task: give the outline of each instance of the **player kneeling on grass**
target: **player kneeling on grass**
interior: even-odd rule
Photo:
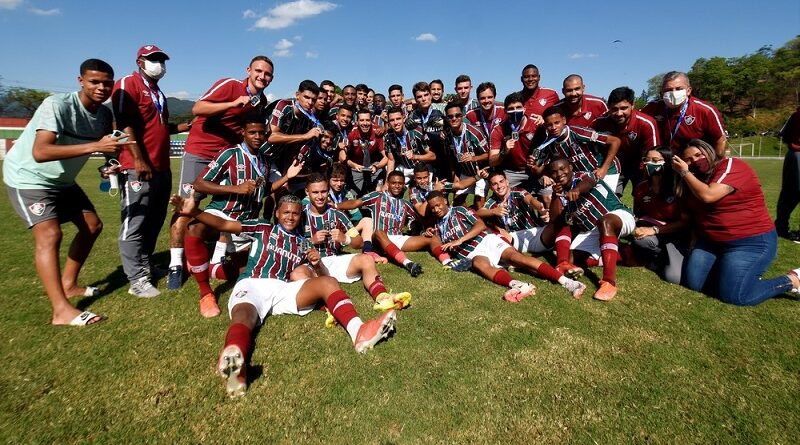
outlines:
[[[230,221],[197,209],[192,192],[186,200],[174,195],[171,200],[180,216],[192,217],[217,230],[237,234],[246,233],[254,239],[245,271],[233,289],[228,305],[231,322],[226,335],[224,347],[217,364],[217,371],[226,381],[226,392],[233,397],[243,395],[247,385],[245,364],[252,345],[252,330],[269,315],[306,315],[319,304],[324,304],[350,336],[357,352],[363,353],[394,331],[396,313],[391,309],[378,318],[364,322],[360,319],[349,297],[334,278],[329,277],[316,249],[304,249],[308,241],[296,230],[301,219],[302,207],[298,198],[293,195],[285,195],[279,200],[276,212],[277,225],[264,220]],[[296,268],[307,261],[320,276],[288,282],[289,274]]]
[[[437,220],[436,227],[425,233],[432,237],[438,236],[443,243],[442,249],[453,252],[459,257],[471,260],[473,270],[496,283],[510,288],[505,294],[504,299],[511,302],[517,302],[526,297],[535,293],[535,285],[512,279],[511,275],[504,269],[500,268],[501,261],[562,285],[566,289],[576,298],[580,297],[585,289],[585,285],[564,276],[549,265],[533,257],[523,255],[498,236],[488,231],[483,221],[475,217],[464,207],[450,207],[444,195],[437,191],[432,191],[428,196],[428,207]]]
[[[593,174],[582,172],[573,173],[572,167],[566,158],[556,156],[547,167],[550,176],[554,182],[553,189],[558,198],[551,201],[551,218],[556,236],[557,269],[566,274],[580,275],[583,270],[569,262],[570,249],[582,253],[587,265],[599,265],[602,258],[603,277],[593,298],[604,301],[611,300],[617,294],[616,281],[616,266],[618,258],[618,238],[632,234],[635,227],[635,220],[631,211],[624,206],[615,194],[613,189],[602,180],[598,181]],[[581,231],[573,240],[571,236],[573,228]]]
[[[311,203],[305,208],[302,228],[305,236],[319,252],[328,274],[341,283],[352,283],[361,279],[365,288],[375,302],[374,308],[379,310],[402,309],[410,304],[411,294],[407,292],[392,294],[388,292],[378,272],[373,258],[365,254],[343,254],[342,250],[346,245],[358,249],[363,243],[362,238],[344,213],[331,207],[328,203],[329,193],[328,184],[323,175],[319,173],[313,173],[307,178],[306,193]]]

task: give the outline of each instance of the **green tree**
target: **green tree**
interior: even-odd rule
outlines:
[[[648,78],[646,93],[648,97],[653,99],[661,97],[661,90],[663,78],[666,72],[655,75],[649,79]]]
[[[781,83],[781,87],[786,91],[790,91],[794,94],[792,106],[800,105],[800,36],[797,36],[782,47],[774,52],[773,63],[775,78]]]
[[[16,107],[20,112],[24,113],[24,117],[31,117],[44,99],[51,95],[49,92],[41,90],[18,87],[14,87],[12,88],[8,88],[3,96],[3,100],[8,108]]]
[[[720,108],[731,113],[736,105],[736,98],[734,92],[736,81],[733,71],[730,65],[730,60],[720,57],[714,57],[710,59],[701,58],[696,61],[688,73],[692,87],[692,95],[709,101],[715,104]]]

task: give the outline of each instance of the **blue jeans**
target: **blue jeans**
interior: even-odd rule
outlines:
[[[772,297],[791,290],[792,285],[788,275],[762,281],[762,275],[773,261],[777,252],[777,231],[773,230],[768,233],[726,242],[714,242],[701,237],[688,257],[684,277],[686,286],[695,291],[702,291],[712,271],[716,272],[718,297],[724,302],[741,306],[756,305]]]

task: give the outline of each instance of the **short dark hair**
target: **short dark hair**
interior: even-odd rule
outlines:
[[[402,94],[403,90],[403,89],[401,85],[397,84],[392,84],[388,89],[389,94],[391,94],[391,92],[395,90],[399,90]]]
[[[457,76],[455,80],[455,84],[457,85],[459,83],[466,82],[470,82],[471,84],[471,79],[468,75],[464,74],[460,74],[462,75]]]
[[[418,163],[414,165],[413,172],[416,173],[426,172],[430,173],[430,171],[427,164],[423,162],[418,162]]]
[[[354,89],[356,88],[352,85],[350,84],[346,84],[348,85],[345,85],[342,89],[343,92],[344,90],[349,88]]]
[[[80,75],[82,76],[88,71],[96,71],[105,73],[110,74],[113,79],[114,75],[114,71],[110,64],[102,60],[98,59],[91,58],[84,61],[80,66]]]
[[[386,100],[386,96],[382,93],[375,93],[374,98],[376,98],[380,97],[384,99],[384,101]]]
[[[523,74],[526,70],[532,69],[537,70],[535,71],[539,72],[539,70],[537,66],[533,64],[527,64],[522,70]]]
[[[332,165],[330,173],[330,177],[339,176],[346,178],[348,171],[348,167],[344,163],[340,162],[336,162]]]
[[[403,172],[398,170],[392,170],[387,176],[387,182],[393,177],[400,176],[405,181]]]
[[[497,94],[495,84],[491,82],[483,82],[478,85],[476,94],[480,95],[484,90],[490,89],[496,97]]]
[[[547,171],[551,171],[553,167],[552,166],[557,162],[565,162],[569,165],[571,166],[569,160],[565,157],[559,155],[552,158],[546,167]]]
[[[446,114],[446,111],[452,108],[457,108],[462,111],[463,104],[464,105],[461,100],[451,100],[446,104],[444,109]]]
[[[372,113],[368,108],[364,107],[363,107],[359,109],[358,110],[356,113],[357,116],[362,114],[366,114],[370,115],[370,119],[372,117]]]
[[[360,91],[368,92],[369,89],[367,85],[362,83],[355,85],[355,88],[357,92]]]
[[[331,86],[335,89],[336,85],[330,80],[326,79],[327,80],[323,80],[320,84],[320,87]]]
[[[444,88],[444,84],[442,80],[440,79],[435,79],[431,81],[430,80],[429,85],[438,84],[442,86],[442,88]]]
[[[355,107],[351,105],[347,104],[343,104],[338,107],[337,113],[338,115],[338,111],[344,110],[349,111],[352,113],[350,114],[355,114]]]
[[[442,192],[437,190],[432,190],[428,195],[426,199],[428,201],[430,201],[435,198],[441,198],[446,200],[445,196]]]
[[[519,102],[523,104],[525,103],[525,101],[521,93],[517,92],[515,92],[506,96],[504,100],[504,108],[508,108],[511,103],[514,103]]]
[[[299,84],[298,88],[298,92],[309,91],[314,93],[318,95],[320,91],[319,87],[314,81],[306,79]]]
[[[387,110],[387,116],[395,113],[399,113],[403,114],[404,113],[402,108],[400,107],[394,106],[390,106]]]
[[[412,94],[415,98],[417,92],[421,91],[425,91],[430,92],[430,86],[427,82],[421,81],[416,83],[415,83],[413,87],[412,88]]]
[[[486,179],[487,181],[491,181],[492,178],[499,175],[500,176],[507,177],[504,171],[503,170],[498,168],[499,169],[491,169]]]
[[[558,114],[558,115],[562,116],[566,116],[559,106],[554,105],[549,107],[542,113],[542,119],[545,119],[550,116]]]
[[[250,111],[240,118],[240,121],[244,127],[249,124],[262,124],[266,125],[267,123],[265,118],[263,114],[259,112],[255,111]]]
[[[306,180],[306,187],[314,183],[317,183],[322,182],[327,184],[327,180],[323,174],[319,172],[314,172],[310,174],[309,175]]]
[[[616,88],[610,92],[607,102],[608,105],[616,104],[623,101],[626,101],[633,104],[635,100],[635,92],[630,88],[626,86]]]
[[[254,62],[259,61],[263,61],[269,64],[273,69],[274,71],[274,64],[272,60],[268,57],[264,55],[259,55],[254,57],[253,57],[250,62],[249,67],[252,66]]]

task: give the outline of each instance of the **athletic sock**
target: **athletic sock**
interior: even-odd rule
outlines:
[[[600,250],[603,263],[603,280],[610,283],[615,286],[616,284],[616,266],[618,254],[618,238],[615,236],[601,236],[600,243]]]
[[[491,280],[495,283],[505,287],[510,287],[510,284],[513,279],[509,273],[505,270],[501,269],[502,270],[497,271]]]
[[[186,253],[187,263],[189,270],[197,282],[200,289],[200,293],[201,297],[213,292],[209,282],[209,273],[208,252],[204,241],[199,237],[188,235],[184,238]]]
[[[384,249],[385,253],[390,257],[396,262],[400,264],[405,265],[410,262],[405,255],[397,246],[390,242]]]
[[[363,253],[372,252],[373,250],[373,246],[371,241],[364,240],[363,243],[362,251]]]
[[[387,291],[383,282],[380,276],[376,276],[375,280],[368,287],[368,291],[373,300],[376,300],[377,296]]]
[[[344,290],[339,289],[329,295],[325,302],[325,305],[330,313],[331,313],[340,325],[345,327],[348,333],[354,341],[362,323],[353,305],[351,300]],[[351,326],[353,319],[358,321]]]
[[[230,325],[227,331],[225,339],[224,347],[232,345],[238,346],[242,353],[245,360],[250,352],[252,337],[251,330],[245,325],[241,323],[235,323]]]
[[[169,267],[183,267],[183,262],[184,248],[180,247],[181,248],[170,248],[170,260]]]
[[[228,243],[224,242],[217,241],[210,261],[213,264],[220,263],[226,254]]]
[[[559,272],[547,263],[542,262],[537,268],[537,272],[539,276],[552,282],[561,282],[559,281],[563,276],[563,274]]]
[[[572,239],[571,229],[569,226],[565,226],[561,229],[560,229],[556,236],[555,243],[555,247],[557,259],[557,264],[569,261],[569,256],[571,243]]]
[[[448,264],[451,260],[449,254],[442,249],[441,246],[437,246],[432,249],[432,253],[437,260],[444,264]]]
[[[239,268],[237,265],[230,263],[216,263],[210,265],[210,277],[221,280],[229,281],[238,279],[239,274]]]

